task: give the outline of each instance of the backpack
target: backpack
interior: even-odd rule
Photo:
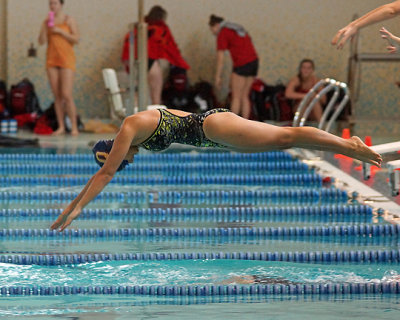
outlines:
[[[276,121],[282,122],[291,121],[293,120],[294,115],[291,104],[290,104],[288,100],[285,96],[285,87],[281,85],[277,85],[279,86],[276,86],[276,91],[272,97],[272,102],[274,106],[274,110],[276,111]]]
[[[40,114],[41,112],[38,99],[34,89],[34,85],[27,79],[25,78],[17,84],[11,86],[10,95],[10,111],[13,116],[21,114],[30,113],[36,113]]]
[[[162,92],[162,96],[163,104],[169,108],[173,108],[183,110],[188,110],[190,103],[191,95],[190,93],[186,70],[182,68],[171,66],[168,79],[166,82]]]
[[[268,88],[267,84],[260,79],[256,78],[253,82],[250,93],[250,100],[252,104],[252,113],[255,118],[260,121],[271,120],[276,119],[275,115],[276,111],[273,108],[272,104],[271,99],[267,98],[271,94],[267,92],[267,88]]]
[[[6,83],[2,80],[0,80],[0,119],[3,119],[8,118],[9,114],[8,109],[8,99],[7,88]]]
[[[250,99],[252,102],[252,110],[256,118],[260,121],[270,120],[277,121],[289,121],[293,119],[293,113],[292,108],[288,101],[285,97],[285,86],[281,84],[278,84],[274,86],[268,85],[260,79],[255,79],[252,85],[250,95]]]
[[[193,86],[192,93],[192,98],[191,100],[193,105],[191,109],[194,112],[205,112],[212,109],[217,107],[217,101],[216,96],[214,92],[212,84],[206,81],[199,81]]]

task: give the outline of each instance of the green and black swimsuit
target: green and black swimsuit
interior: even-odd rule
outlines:
[[[226,112],[230,112],[229,110],[220,108],[218,109],[214,109],[202,114],[190,114],[187,116],[182,117],[173,114],[166,109],[158,109],[160,113],[160,119],[157,127],[153,134],[145,141],[139,145],[139,146],[152,151],[161,151],[169,147],[171,143],[178,143],[190,145],[198,147],[215,147],[226,148],[226,146],[221,145],[206,138],[203,129],[203,123],[207,116],[215,113]]]

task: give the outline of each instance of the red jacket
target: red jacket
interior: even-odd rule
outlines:
[[[183,58],[168,26],[162,21],[153,21],[148,23],[148,58],[156,60],[159,59],[166,59],[171,64],[178,67],[188,70],[190,67]],[[129,31],[125,37],[122,55],[122,61],[129,61]],[[135,56],[137,59],[137,30],[135,27]]]

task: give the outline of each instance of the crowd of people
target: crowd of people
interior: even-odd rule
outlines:
[[[71,16],[63,12],[64,0],[49,0],[50,13],[43,22],[40,32],[39,39],[39,44],[47,44],[47,57],[46,68],[49,81],[54,97],[54,104],[58,126],[57,130],[53,134],[58,135],[66,133],[65,116],[71,119],[71,135],[78,135],[77,110],[73,96],[73,86],[76,67],[76,61],[73,47],[79,42],[80,35],[77,23]],[[209,19],[209,29],[216,38],[216,64],[214,78],[213,89],[218,92],[222,85],[222,74],[224,63],[224,51],[229,51],[233,67],[230,79],[230,101],[226,106],[234,113],[246,119],[254,119],[253,107],[250,92],[259,68],[259,59],[251,37],[244,27],[239,24],[227,21],[222,17],[212,14]],[[166,22],[167,18],[167,10],[157,5],[152,7],[146,16],[145,20],[148,26],[148,80],[151,103],[157,105],[163,104],[163,90],[165,86],[163,72],[160,63],[161,58],[167,60],[174,71],[186,76],[186,72],[190,67],[182,55]],[[286,84],[285,97],[292,102],[292,111],[295,112],[300,102],[308,92],[319,80],[315,73],[315,65],[312,59],[304,59],[299,64],[298,73]],[[339,31],[332,41],[338,48],[342,48],[346,41],[356,34],[358,30],[370,24],[396,16],[400,11],[400,2],[396,1],[380,7],[351,23]],[[387,39],[389,43],[387,48],[391,53],[398,52],[400,39],[384,28],[380,28],[382,38]],[[311,112],[309,120],[320,121],[326,100],[324,96],[315,106]],[[129,32],[125,37],[122,53],[122,61],[129,73]]]
[[[49,0],[50,13],[43,22],[40,32],[39,39],[40,44],[47,44],[47,57],[46,66],[49,82],[53,95],[58,128],[53,134],[60,135],[66,133],[65,122],[65,115],[71,120],[71,135],[78,135],[77,110],[73,96],[73,86],[76,69],[76,60],[74,52],[74,45],[78,44],[80,36],[77,23],[74,18],[64,12],[64,0]],[[230,79],[230,100],[227,106],[234,113],[248,119],[252,118],[252,102],[250,98],[250,91],[259,68],[259,61],[257,53],[249,33],[239,24],[230,22],[221,17],[212,14],[209,19],[209,27],[211,32],[216,38],[216,64],[213,87],[213,92],[218,92],[222,85],[222,74],[224,63],[225,51],[229,51],[232,61],[233,67]],[[148,81],[151,103],[157,105],[163,104],[162,93],[165,86],[163,72],[160,63],[161,58],[167,60],[175,73],[180,73],[186,76],[186,72],[190,67],[182,55],[167,23],[167,12],[163,7],[156,5],[151,8],[145,18],[148,28]],[[297,103],[306,91],[310,89],[317,79],[313,71],[315,66],[311,60],[304,60],[301,64],[298,76],[290,81],[287,92],[287,98],[292,99]],[[129,44],[130,34],[127,33],[124,40],[121,58],[127,72],[129,72]],[[316,120],[320,117],[321,107],[317,106],[312,116]],[[137,41],[135,47],[135,55],[137,58]]]

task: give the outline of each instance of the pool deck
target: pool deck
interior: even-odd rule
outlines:
[[[325,177],[331,177],[334,182],[335,186],[348,192],[350,198],[371,206],[374,208],[374,214],[381,216],[390,223],[400,224],[400,197],[391,197],[389,187],[386,181],[386,170],[381,170],[368,181],[361,180],[361,173],[359,169],[361,162],[344,157],[339,157],[340,161],[334,161],[335,157],[325,155],[323,152],[314,153],[307,150],[296,150],[292,149],[288,151],[294,156],[298,157],[310,166],[317,168],[318,173]],[[338,166],[338,162],[340,167],[346,171],[341,170]]]

